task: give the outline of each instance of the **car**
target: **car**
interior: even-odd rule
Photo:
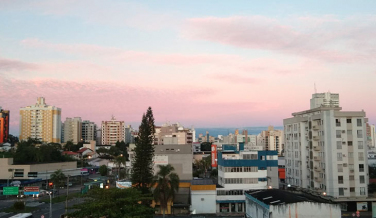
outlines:
[[[45,190],[41,190],[40,189],[39,194],[33,194],[33,198],[37,198],[43,196],[47,194],[47,191]]]

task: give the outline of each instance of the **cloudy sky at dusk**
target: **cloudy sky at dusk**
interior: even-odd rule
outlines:
[[[0,106],[11,111],[11,133],[18,134],[19,108],[34,104],[38,96],[44,96],[48,104],[62,108],[62,121],[67,117],[80,117],[99,123],[110,118],[112,114],[118,119],[137,127],[148,106],[152,106],[157,125],[167,121],[179,122],[185,126],[206,127],[233,127],[282,125],[283,119],[289,117],[292,112],[309,109],[309,101],[316,82],[317,92],[332,92],[340,94],[340,103],[344,110],[365,110],[372,124],[376,124],[376,1],[314,1],[267,1],[210,1],[172,1],[46,0],[0,0]]]

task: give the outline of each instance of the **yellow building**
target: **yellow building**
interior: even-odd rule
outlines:
[[[35,105],[20,108],[20,140],[27,140],[29,137],[38,139],[43,142],[49,142],[60,143],[61,135],[61,109],[54,106],[50,106],[45,103],[45,97],[38,97]]]

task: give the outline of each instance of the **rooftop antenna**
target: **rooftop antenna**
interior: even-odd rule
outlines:
[[[314,93],[316,94],[317,93],[316,84],[314,82]]]

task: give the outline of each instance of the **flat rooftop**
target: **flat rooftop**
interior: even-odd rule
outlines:
[[[295,191],[293,192],[285,190],[277,189],[265,189],[261,190],[257,190],[247,191],[245,192],[260,201],[268,205],[289,204],[291,203],[306,202],[331,203],[335,203],[330,200],[323,197],[311,195],[312,194],[301,192]]]

